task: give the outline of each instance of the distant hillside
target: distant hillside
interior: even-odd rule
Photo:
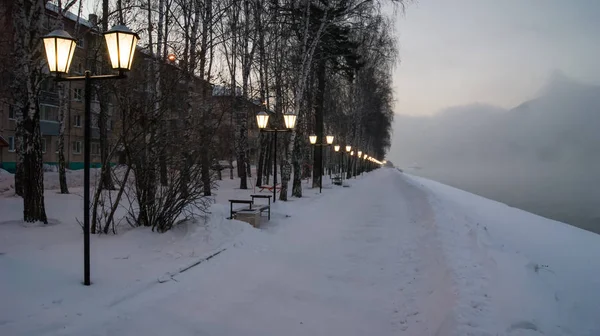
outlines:
[[[525,102],[510,110],[479,104],[450,108],[435,116],[425,118],[397,116],[392,154],[397,166],[408,167],[417,162],[423,169],[413,172],[433,179],[549,217],[600,233],[600,86],[588,85],[572,81],[560,73],[556,73],[541,91],[538,98]]]

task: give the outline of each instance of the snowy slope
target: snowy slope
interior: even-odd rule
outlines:
[[[234,189],[236,180],[224,180],[208,223],[192,223],[162,235],[139,229],[124,231],[116,236],[93,237],[93,286],[81,286],[81,233],[74,218],[80,214],[81,201],[78,195],[58,195],[49,190],[47,206],[52,225],[45,227],[20,223],[20,201],[15,196],[0,199],[0,335],[376,335],[600,335],[600,322],[596,320],[600,306],[600,240],[599,236],[424,179],[403,174],[394,169],[381,169],[349,182],[351,188],[334,188],[327,184],[322,194],[307,188],[302,199],[275,203],[273,220],[259,231],[243,223],[225,220],[228,198],[253,192]],[[171,278],[164,276],[224,249],[221,254]]]
[[[463,327],[461,334],[486,335],[600,335],[600,250],[600,236],[562,223],[551,220],[426,179],[410,176],[413,183],[428,191],[431,203],[435,210],[437,225],[446,255],[453,272],[460,298],[458,310]]]

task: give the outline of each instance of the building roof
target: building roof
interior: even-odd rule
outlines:
[[[81,17],[79,17],[75,14],[69,11],[65,12],[65,17],[70,20],[77,23],[85,26],[89,28],[94,28],[90,21],[87,20]],[[46,9],[56,13],[60,13],[59,7],[53,3],[47,2],[46,5]]]

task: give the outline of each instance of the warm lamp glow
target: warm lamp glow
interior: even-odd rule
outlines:
[[[346,148],[345,146],[346,152],[350,152],[351,150],[351,146],[347,145]]]
[[[105,39],[109,53],[111,64],[113,69],[123,71],[131,70],[132,63],[139,36],[133,32],[127,27],[123,25],[116,25],[104,34]]]
[[[68,73],[74,53],[76,45],[76,41],[70,34],[63,30],[54,30],[43,38],[44,46],[49,69],[53,73]]]
[[[334,140],[334,136],[328,135],[327,137],[326,135],[326,140],[327,144],[331,145],[332,144]]]
[[[268,123],[269,116],[266,112],[262,111],[260,111],[256,116],[258,128],[261,129],[267,128],[266,127]]]
[[[335,145],[334,147],[334,151],[337,152],[339,152],[340,148],[340,145]]]
[[[292,129],[295,127],[297,116],[294,114],[284,114],[284,118],[285,126],[287,129]]]
[[[316,144],[317,140],[317,136],[315,135],[310,135],[309,138],[309,140],[312,145]]]

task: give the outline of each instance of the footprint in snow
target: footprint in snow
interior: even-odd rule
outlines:
[[[542,332],[541,331],[537,325],[533,322],[529,321],[520,321],[513,323],[507,330],[507,332],[511,333],[518,330],[530,330],[538,332]]]

